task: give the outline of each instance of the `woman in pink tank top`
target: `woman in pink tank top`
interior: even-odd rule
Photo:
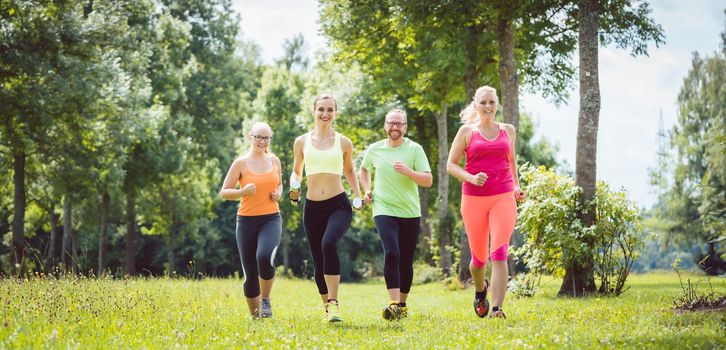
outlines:
[[[512,125],[496,122],[495,117],[498,105],[498,99],[495,88],[483,86],[478,88],[471,103],[461,113],[462,125],[454,139],[447,163],[447,169],[450,174],[462,181],[461,213],[467,235],[472,256],[470,267],[475,286],[474,311],[480,317],[485,317],[489,312],[489,304],[486,293],[491,289],[493,307],[490,317],[507,318],[501,308],[504,300],[508,278],[507,253],[511,236],[515,226],[517,213],[516,201],[524,198],[524,192],[520,189],[517,175],[515,155],[516,130]],[[485,277],[486,261],[491,257],[492,262],[491,287]],[[463,169],[459,164],[463,155],[467,163]]]

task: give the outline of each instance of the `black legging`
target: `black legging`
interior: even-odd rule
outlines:
[[[381,239],[384,251],[384,273],[387,289],[400,288],[400,293],[408,293],[411,287],[413,276],[413,262],[420,226],[420,217],[412,218],[404,218],[382,215],[377,215],[374,220]]]
[[[244,284],[244,293],[247,298],[254,298],[260,295],[260,288],[258,276],[266,280],[273,279],[275,274],[274,261],[274,257],[281,238],[282,227],[280,213],[255,216],[237,216],[236,227],[236,240],[245,279]]]
[[[352,207],[344,192],[336,196],[322,201],[305,200],[303,222],[314,265],[315,280],[320,294],[328,294],[327,286],[323,275],[340,275],[340,262],[337,250],[337,242],[348,230],[352,221]]]

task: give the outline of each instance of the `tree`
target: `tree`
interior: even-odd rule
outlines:
[[[0,128],[5,149],[13,156],[15,195],[14,204],[12,269],[21,264],[24,257],[24,227],[26,203],[26,165],[34,156],[58,157],[57,149],[64,149],[63,142],[73,139],[83,146],[88,137],[79,126],[93,121],[98,112],[107,108],[105,104],[114,101],[114,95],[118,92],[114,84],[120,77],[116,65],[117,56],[113,52],[114,39],[124,27],[124,20],[115,6],[99,6],[104,9],[103,14],[96,14],[92,9],[77,2],[61,2],[41,1],[36,4],[24,2],[4,2],[0,5],[3,27],[0,38],[3,54],[0,58],[0,82],[4,87],[0,93],[0,103],[4,106]]]
[[[646,2],[632,1],[615,1],[579,0],[578,5],[579,54],[580,108],[578,123],[576,162],[576,185],[583,189],[579,198],[581,209],[579,216],[586,228],[595,224],[596,210],[594,201],[596,188],[596,171],[597,137],[600,103],[598,57],[599,38],[604,37],[603,44],[613,41],[620,47],[632,46],[634,54],[647,54],[647,41],[652,40],[658,45],[662,42],[662,29],[649,18],[650,9]],[[593,259],[587,258],[574,260],[567,266],[563,283],[558,294],[563,295],[582,296],[595,292]],[[594,245],[595,242],[586,241],[585,244]]]
[[[669,170],[672,174],[673,182],[663,195],[661,200],[663,205],[658,209],[660,220],[671,223],[664,228],[668,241],[683,241],[695,246],[700,246],[706,243],[711,251],[704,264],[698,264],[710,273],[718,273],[718,259],[714,241],[725,236],[726,224],[723,219],[726,213],[726,135],[726,103],[723,98],[726,84],[726,29],[722,34],[721,51],[705,57],[693,52],[692,67],[683,81],[677,100],[679,108],[677,123],[670,132],[670,142],[676,150],[671,160],[674,164]]]

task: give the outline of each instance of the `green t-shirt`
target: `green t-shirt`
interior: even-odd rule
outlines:
[[[361,166],[373,174],[373,216],[385,215],[403,218],[412,218],[421,216],[420,202],[417,185],[410,177],[396,172],[393,168],[394,161],[400,161],[413,170],[417,171],[430,172],[431,170],[426,154],[421,146],[408,138],[404,138],[404,142],[399,147],[389,147],[386,140],[379,141],[369,146],[366,152]]]

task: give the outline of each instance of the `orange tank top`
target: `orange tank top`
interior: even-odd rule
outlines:
[[[268,172],[261,174],[251,172],[246,167],[241,177],[238,181],[240,188],[250,183],[254,183],[256,187],[256,191],[254,195],[250,196],[245,196],[241,198],[240,205],[237,214],[240,216],[255,216],[271,214],[279,212],[279,208],[278,203],[271,200],[270,194],[276,190],[280,182],[279,174],[273,163],[273,169]]]

